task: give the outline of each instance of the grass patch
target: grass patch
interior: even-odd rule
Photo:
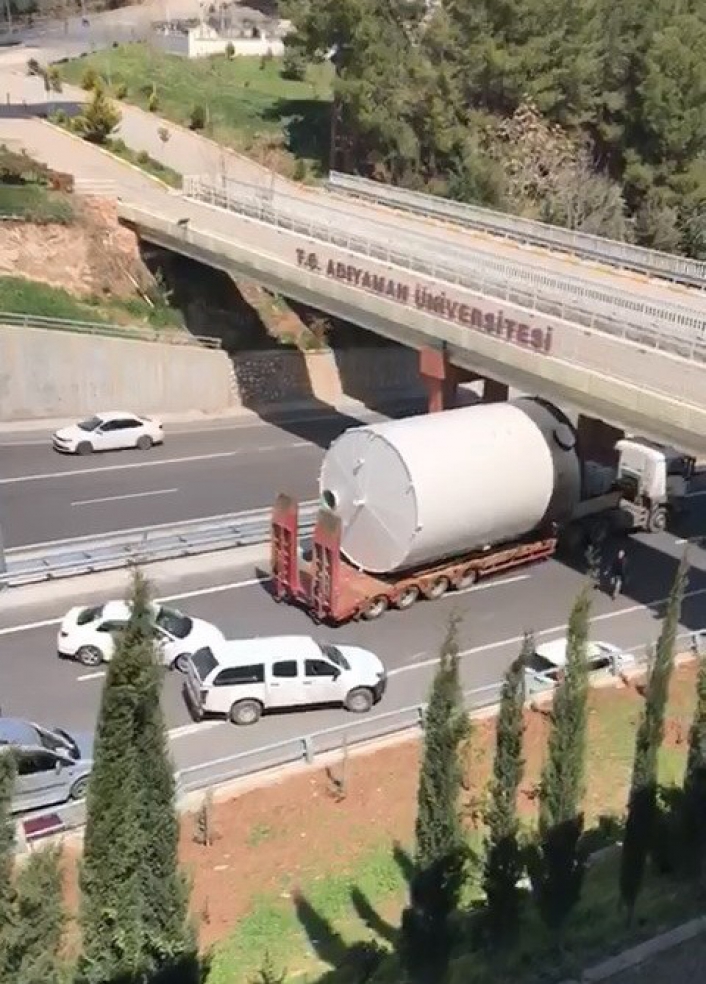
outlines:
[[[37,224],[57,224],[68,225],[74,221],[75,215],[73,206],[68,195],[33,184],[0,184],[0,216],[16,219]]]
[[[378,967],[370,980],[384,984],[407,979],[400,971],[394,951],[401,912],[407,900],[407,880],[398,853],[382,847],[361,860],[351,871],[313,880],[297,891],[285,891],[278,897],[260,898],[230,937],[215,949],[207,984],[243,984],[254,979],[267,956],[278,973],[284,973],[286,980],[324,981],[328,984],[351,984],[367,978],[361,974],[361,965],[372,960]],[[461,940],[452,961],[449,984],[517,984],[529,980],[559,981],[602,959],[700,913],[703,903],[684,886],[649,872],[639,901],[636,920],[629,926],[620,902],[618,890],[618,855],[614,852],[598,861],[588,870],[582,900],[567,925],[561,946],[541,921],[531,898],[527,896],[520,937],[516,946],[492,953],[473,947],[472,923],[478,912],[471,909],[462,917]]]
[[[129,147],[120,139],[111,139],[103,146],[113,154],[126,162],[136,166],[149,175],[158,179],[174,188],[182,188],[182,176],[171,168],[154,159],[144,151],[138,152]]]
[[[120,324],[137,327],[141,325],[156,328],[174,328],[182,326],[179,313],[159,304],[153,306],[138,298],[105,300],[97,298],[86,298],[78,299],[64,290],[38,282],[11,276],[0,276],[0,312],[29,315],[37,317],[111,325]]]
[[[67,82],[79,84],[88,68],[101,75],[112,95],[125,93],[124,100],[147,110],[152,93],[156,92],[159,115],[186,126],[190,125],[194,109],[200,106],[206,121],[205,132],[217,141],[258,158],[277,145],[316,170],[325,168],[329,143],[329,111],[331,95],[332,70],[328,64],[310,67],[305,80],[300,82],[284,79],[281,75],[282,60],[240,57],[229,60],[224,56],[190,59],[162,54],[146,45],[137,43],[109,49],[70,61],[63,66],[62,73]],[[262,161],[272,167],[274,161]]]

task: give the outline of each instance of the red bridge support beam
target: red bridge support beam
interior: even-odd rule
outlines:
[[[446,353],[443,349],[423,348],[420,352],[419,370],[420,374],[426,385],[428,394],[428,413],[434,413],[455,407],[458,384],[460,380],[460,372],[458,367],[450,364]]]
[[[584,460],[588,460],[611,466],[617,464],[617,453],[615,449],[616,442],[624,437],[624,431],[611,425],[600,419],[580,414],[578,422],[578,448]]]

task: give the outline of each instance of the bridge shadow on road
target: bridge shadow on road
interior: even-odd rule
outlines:
[[[8,101],[10,95],[3,93],[0,87],[0,120],[7,119],[20,119],[45,118],[58,111],[62,111],[68,116],[77,115],[81,109],[80,104],[72,100],[63,100],[55,95],[49,102],[43,101],[38,103],[32,102],[14,102]]]

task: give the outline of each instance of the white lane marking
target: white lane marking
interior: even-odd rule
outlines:
[[[78,506],[111,502],[161,495],[178,493],[179,489],[175,488],[165,489],[135,493],[121,495],[108,497],[92,498],[94,499],[72,501],[70,506]]]
[[[692,492],[686,494],[685,498],[696,498],[706,496],[706,489]]]
[[[457,596],[481,591],[511,584],[526,580],[530,578],[531,574],[521,574],[505,578],[484,582],[478,585],[473,585],[467,588],[450,592],[443,597],[445,598],[452,599]]]
[[[197,722],[181,726],[170,730],[168,734],[170,739],[173,740],[193,734],[198,733],[218,727],[223,727],[226,722],[219,720]]]
[[[252,578],[243,581],[233,582],[189,591],[156,599],[158,602],[167,603],[213,594],[218,594],[227,591],[250,587],[254,585],[268,583],[269,579]],[[44,620],[12,626],[0,629],[0,636],[10,635],[41,628],[59,625],[63,619],[57,618]]]
[[[591,624],[601,622],[631,614],[641,610],[647,611],[651,608],[666,603],[668,599],[664,598],[650,602],[648,605],[637,604],[596,616],[591,619]],[[521,634],[459,652],[460,657],[469,656],[522,642],[525,635]],[[435,665],[438,661],[438,656],[419,662],[411,662],[401,667],[395,668],[388,671],[388,676],[394,676],[404,673]],[[534,633],[535,637],[547,636],[556,632],[564,631],[568,628],[567,624],[559,624]],[[698,597],[706,594],[706,587],[685,594],[683,599]],[[426,655],[424,652],[418,655]]]
[[[77,682],[83,682],[105,677],[107,673],[106,669],[85,674],[77,677]]]
[[[50,473],[32,474],[0,479],[0,485],[24,483],[57,478],[78,478],[91,474],[174,465],[228,458],[256,453],[261,449],[236,449],[236,450],[157,460],[79,469],[72,469]],[[299,441],[280,445],[274,445],[268,446],[267,451],[285,451],[307,446],[312,448],[316,445],[306,441]]]

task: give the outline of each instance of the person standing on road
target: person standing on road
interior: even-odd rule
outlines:
[[[620,548],[611,566],[610,573],[610,591],[612,599],[615,600],[622,592],[624,586],[627,566],[625,550]]]

